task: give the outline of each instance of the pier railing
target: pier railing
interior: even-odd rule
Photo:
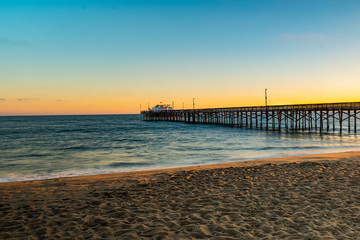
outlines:
[[[145,121],[170,121],[194,123],[222,124],[227,125],[233,125],[241,127],[252,127],[276,130],[281,130],[282,128],[294,130],[316,130],[320,131],[338,130],[342,133],[344,122],[348,131],[357,131],[357,120],[359,120],[358,114],[360,110],[360,102],[343,102],[341,103],[298,104],[296,105],[279,105],[259,106],[220,108],[189,109],[155,112],[150,110],[141,112],[141,119]]]

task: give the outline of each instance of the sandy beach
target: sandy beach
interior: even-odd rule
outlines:
[[[360,152],[339,153],[291,157],[232,163],[138,172],[21,182],[0,183],[0,239],[360,239]]]

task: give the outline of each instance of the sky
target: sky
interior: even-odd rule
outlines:
[[[268,104],[289,104],[360,101],[360,1],[356,0],[203,0],[142,0],[98,0],[32,0],[0,0],[0,116],[11,115],[102,114],[116,114],[139,113],[140,109],[144,110],[161,102],[170,104],[174,103],[175,109],[192,108],[195,97],[195,108],[227,107],[264,105],[264,90],[268,88]]]

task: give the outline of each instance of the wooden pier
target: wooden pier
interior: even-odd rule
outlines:
[[[360,112],[360,102],[345,102],[341,103],[302,104],[298,105],[274,105],[264,106],[242,107],[222,108],[192,109],[176,110],[156,112],[150,110],[141,112],[141,120],[148,121],[168,121],[194,123],[231,125],[240,127],[259,128],[270,130],[278,130],[285,129],[289,130],[330,131],[336,131],[343,132],[344,130],[356,132],[357,128],[358,113]]]

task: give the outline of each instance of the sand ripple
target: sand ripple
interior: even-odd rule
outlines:
[[[129,179],[98,179],[92,182],[64,179],[6,184],[0,184],[0,221],[0,239],[360,239],[360,166],[358,161],[325,161],[277,164],[267,164],[258,166],[222,168],[201,170],[165,172],[153,175],[149,178]]]

